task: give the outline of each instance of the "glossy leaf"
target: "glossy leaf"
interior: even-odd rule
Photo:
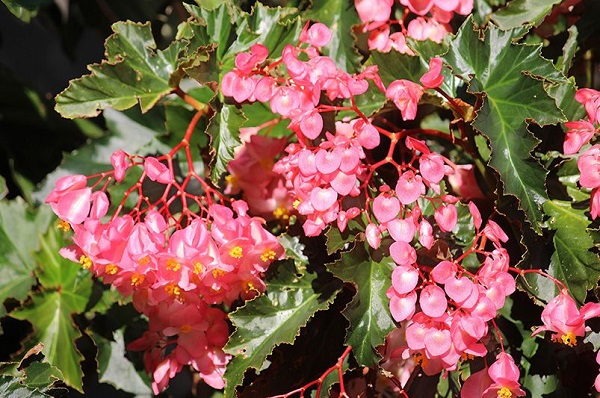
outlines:
[[[531,24],[537,27],[552,10],[553,6],[561,2],[563,0],[514,0],[508,2],[505,7],[491,14],[491,20],[495,22],[501,29],[505,30],[515,28],[525,24]]]
[[[266,359],[275,346],[284,343],[292,343],[300,330],[317,311],[327,309],[333,301],[337,292],[337,285],[332,283],[322,286],[323,290],[314,288],[319,285],[315,274],[297,274],[295,267],[290,261],[277,266],[276,274],[267,284],[267,292],[230,314],[230,318],[236,329],[226,346],[225,351],[235,356],[228,365],[225,375],[226,382],[225,396],[235,396],[235,388],[243,382],[245,372],[249,368],[254,368],[258,373],[268,365]]]
[[[52,389],[55,383],[63,379],[62,372],[57,367],[53,366],[46,362],[33,362],[23,369],[25,376],[23,382],[26,386],[37,389],[43,392]]]
[[[335,276],[356,286],[357,293],[343,312],[344,316],[351,322],[347,334],[346,343],[352,347],[354,355],[359,364],[363,366],[376,366],[380,359],[375,347],[384,344],[385,337],[395,326],[389,310],[389,300],[385,293],[391,285],[391,273],[394,267],[394,261],[388,256],[384,256],[382,252],[368,253],[364,243],[356,245],[351,251],[342,254],[340,259],[327,267]]]
[[[594,241],[587,231],[589,220],[584,211],[573,209],[569,202],[554,200],[544,203],[544,210],[550,217],[548,224],[549,228],[556,231],[552,239],[556,250],[552,258],[554,266],[554,277],[564,282],[575,299],[580,302],[584,301],[588,290],[596,286],[600,276],[600,258],[590,250],[594,245]]]
[[[51,0],[31,0],[27,1],[19,0],[1,0],[12,14],[24,22],[30,22],[37,14],[39,10],[40,6],[51,4]]]
[[[233,159],[235,148],[241,145],[239,129],[247,120],[239,109],[232,105],[223,105],[219,112],[216,113],[210,120],[208,128],[208,133],[212,136],[211,144],[213,151],[213,162],[211,165],[211,177],[214,182],[218,182],[219,178],[226,170],[227,163]]]
[[[330,255],[340,250],[349,250],[356,239],[359,233],[364,232],[366,227],[361,220],[353,219],[348,222],[347,228],[343,232],[338,229],[333,227],[328,229],[325,234],[327,238],[326,244],[327,246],[327,254]]]
[[[48,228],[51,218],[51,212],[49,208],[45,207],[34,211],[29,209],[22,199],[18,198],[12,201],[4,200],[0,202],[0,317],[5,314],[4,301],[8,298],[23,300],[27,297],[32,286],[35,282],[34,270],[38,267],[31,254],[40,248],[39,235],[44,233]]]
[[[99,382],[104,383],[108,383],[119,389],[137,396],[151,396],[152,390],[137,372],[134,365],[125,355],[126,353],[124,339],[122,330],[118,330],[113,333],[113,341],[109,340],[97,334],[93,334],[93,339],[98,348],[97,355],[99,378]]]
[[[103,114],[109,131],[104,137],[91,141],[77,150],[65,156],[62,163],[56,170],[49,174],[44,182],[35,193],[34,198],[41,203],[54,187],[55,182],[61,177],[72,174],[84,174],[89,175],[111,170],[110,157],[115,150],[121,149],[128,153],[145,155],[158,149],[168,150],[168,147],[158,148],[156,137],[166,133],[164,117],[159,109],[147,113],[142,117],[139,110],[133,109],[123,112],[119,112],[109,108]]]
[[[353,3],[346,0],[312,0],[312,4],[309,10],[304,16],[305,18],[320,22],[331,28],[332,36],[330,41],[324,48],[324,54],[332,58],[338,67],[350,73],[358,72],[360,65],[361,57],[355,47],[356,37],[353,31],[353,26],[361,24],[358,14]]]
[[[79,329],[73,324],[72,315],[84,312],[91,293],[92,282],[90,274],[82,270],[79,265],[63,258],[58,254],[58,250],[67,243],[59,234],[57,229],[52,228],[40,240],[41,250],[34,256],[40,267],[37,277],[44,290],[32,297],[32,301],[26,307],[13,311],[10,315],[14,318],[31,322],[34,329],[34,338],[44,344],[42,352],[50,364],[57,367],[62,373],[66,384],[80,391],[83,387],[82,381],[83,373],[80,362],[84,359],[75,346],[75,340],[81,336]]]
[[[101,63],[88,66],[91,74],[71,81],[70,86],[56,97],[56,110],[64,117],[69,118],[97,116],[100,111],[109,107],[119,110],[127,109],[139,103],[142,112],[146,112],[155,105],[158,100],[171,92],[170,76],[177,68],[178,57],[185,48],[186,42],[176,41],[164,50],[157,50],[149,23],[142,24],[129,22],[116,22],[112,27],[114,34],[108,38],[105,44],[107,59]]]
[[[41,392],[36,389],[24,386],[21,384],[19,379],[9,376],[4,375],[0,375],[0,396],[4,397],[25,398],[41,398],[50,397],[50,395],[45,394]]]
[[[511,42],[522,34],[521,30],[503,31],[491,26],[485,33],[484,39],[480,40],[477,32],[473,30],[471,20],[468,19],[456,36],[445,59],[452,67],[454,73],[461,75],[469,84],[469,91],[485,97],[476,118],[473,126],[488,138],[492,151],[491,158],[489,163],[499,174],[504,186],[504,193],[513,195],[520,201],[520,205],[532,227],[537,233],[541,233],[542,214],[541,205],[548,199],[545,186],[546,170],[530,155],[538,142],[527,129],[527,123],[532,120],[541,125],[558,123],[565,120],[552,98],[544,90],[542,78],[549,84],[563,84],[567,82],[551,63],[540,56],[540,48],[524,45],[516,45]]]

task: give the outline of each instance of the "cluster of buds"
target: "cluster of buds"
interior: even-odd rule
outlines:
[[[210,386],[224,388],[223,374],[230,357],[222,351],[230,333],[226,313],[216,305],[230,306],[237,299],[251,299],[266,289],[263,277],[270,264],[283,256],[283,249],[275,237],[263,227],[264,220],[249,216],[246,201],[231,201],[231,208],[214,201],[215,191],[205,183],[205,196],[194,195],[184,190],[191,178],[202,180],[190,169],[184,183],[178,183],[174,177],[171,153],[163,158],[131,156],[118,150],[111,158],[114,170],[93,176],[73,175],[60,178],[46,200],[61,219],[62,229],[73,229],[73,245],[61,250],[62,255],[79,263],[106,283],[114,286],[123,296],[131,296],[134,307],[149,319],[149,331],[130,345],[130,349],[144,350],[145,367],[153,376],[153,391],[158,394],[184,366],[191,365]],[[129,214],[120,215],[125,197],[111,218],[107,216],[110,206],[106,190],[111,180],[122,181],[128,168],[142,166],[144,170],[138,182],[127,192],[126,197],[141,189],[146,178],[164,187],[164,195],[154,203],[140,190],[137,204]],[[171,213],[170,206],[177,197],[186,197],[184,209],[180,215]],[[174,186],[178,194],[168,195]],[[99,179],[89,187],[89,180]],[[199,208],[194,210],[188,199]]]
[[[401,53],[414,55],[413,51],[407,46],[407,37],[418,41],[431,40],[439,43],[443,40],[444,36],[452,31],[449,24],[455,13],[462,15],[468,15],[473,10],[473,0],[400,0],[399,2],[404,8],[402,20],[390,20],[395,0],[355,0],[355,6],[363,25],[363,32],[369,32],[368,44],[370,49],[388,53],[393,49]],[[400,29],[393,29],[396,24]]]

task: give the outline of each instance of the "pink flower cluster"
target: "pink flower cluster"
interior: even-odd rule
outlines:
[[[424,197],[428,187],[436,194],[440,194],[440,182],[447,175],[451,174],[453,170],[446,158],[430,150],[422,140],[406,137],[406,147],[412,150],[414,154],[412,162],[397,167],[400,174],[393,192],[388,186],[381,186],[379,195],[372,202],[372,212],[375,219],[368,224],[365,232],[367,241],[372,248],[378,248],[386,231],[395,242],[389,247],[392,257],[398,265],[412,265],[416,257],[416,251],[410,244],[418,231],[420,245],[431,249],[433,242],[433,228],[430,222],[422,216],[422,211],[416,200]],[[454,205],[458,200],[449,194],[434,198],[428,198],[432,204],[441,200],[443,203],[436,207],[434,218],[442,231],[451,231],[457,223],[457,211]],[[418,161],[418,166],[413,165]]]
[[[455,371],[460,360],[470,356],[483,357],[487,352],[487,347],[480,341],[488,334],[488,322],[495,318],[497,312],[504,304],[506,297],[515,291],[515,280],[509,273],[509,255],[501,245],[508,239],[499,226],[491,220],[481,229],[482,219],[474,203],[468,203],[477,232],[477,236],[470,250],[486,257],[477,274],[472,274],[460,266],[460,261],[442,260],[426,274],[425,268],[417,266],[415,249],[404,241],[396,241],[390,248],[393,260],[399,265],[392,271],[392,284],[387,293],[390,300],[390,312],[397,322],[409,321],[406,327],[406,345],[402,352],[402,358],[407,359],[412,356],[422,367],[426,374],[432,375],[444,370]],[[486,241],[492,242],[494,248],[491,252],[482,249]]]
[[[445,35],[451,31],[449,24],[455,13],[462,15],[467,15],[473,10],[473,0],[400,0],[399,2],[404,8],[402,20],[398,21],[390,20],[395,0],[355,0],[355,6],[359,16],[364,25],[362,30],[370,32],[368,41],[369,49],[384,52],[388,52],[393,49],[402,53],[414,55],[412,50],[407,46],[406,38],[409,37],[415,40],[432,40],[438,43],[442,41]],[[400,30],[392,32],[393,25],[399,25]],[[405,21],[409,21],[406,26]]]
[[[267,220],[276,219],[286,224],[293,210],[293,199],[285,185],[283,177],[273,171],[274,160],[283,151],[286,144],[286,139],[278,139],[252,134],[244,142],[242,146],[236,148],[233,160],[228,163],[227,168],[229,174],[226,178],[227,186],[224,193],[234,195],[243,192],[243,198],[248,203],[250,212]]]
[[[361,213],[355,205],[344,206],[344,197],[355,197],[360,194],[359,183],[365,179],[366,168],[362,161],[365,157],[364,148],[375,148],[379,143],[379,134],[371,124],[356,120],[350,123],[336,122],[336,135],[326,133],[326,140],[315,147],[305,147],[300,144],[291,144],[285,149],[288,155],[279,160],[274,167],[274,171],[284,176],[287,186],[296,198],[295,206],[299,214],[306,216],[303,226],[306,236],[315,236],[320,234],[328,224],[336,222],[339,229],[343,231],[348,221]]]
[[[220,204],[209,204],[207,216],[193,218],[186,226],[172,225],[154,208],[144,214],[143,220],[128,214],[104,220],[109,208],[108,196],[101,190],[93,192],[84,175],[74,175],[61,178],[46,200],[62,220],[72,225],[74,245],[61,251],[64,256],[80,263],[105,282],[113,285],[125,296],[131,295],[135,308],[149,318],[150,331],[131,347],[145,350],[145,363],[147,370],[153,374],[153,388],[157,394],[184,365],[192,365],[207,383],[216,388],[224,387],[222,376],[229,358],[222,349],[229,336],[225,313],[208,305],[223,303],[229,305],[238,298],[249,299],[266,290],[262,275],[273,261],[282,257],[283,249],[275,237],[263,228],[261,220],[247,215],[248,205],[242,201],[232,202],[233,210]],[[148,177],[167,182],[163,163],[158,162],[147,170]],[[146,165],[153,163],[146,158]]]
[[[327,27],[320,22],[311,26],[307,24],[300,36],[300,43],[296,47],[288,45],[283,49],[281,59],[267,64],[268,49],[259,43],[251,47],[251,52],[238,54],[235,61],[236,68],[224,75],[221,84],[223,95],[231,97],[238,102],[251,101],[269,102],[272,112],[292,121],[288,127],[295,131],[299,136],[314,139],[320,135],[323,129],[323,120],[318,107],[322,90],[331,102],[336,99],[347,99],[367,91],[369,78],[384,90],[375,67],[370,67],[358,75],[351,75],[339,69],[331,58],[319,55],[318,48],[326,44],[331,39],[331,33]],[[278,67],[282,63],[289,78],[282,78]],[[302,54],[308,55],[309,61],[303,61],[298,57]]]
[[[577,90],[575,97],[576,100],[584,105],[587,113],[587,120],[573,121],[565,123],[567,130],[563,148],[565,154],[569,155],[579,153],[582,147],[586,145],[596,136],[600,122],[600,92],[587,88]],[[585,188],[591,189],[590,212],[593,219],[597,218],[600,213],[600,145],[596,144],[585,150],[578,158],[577,163],[580,173],[580,185]]]

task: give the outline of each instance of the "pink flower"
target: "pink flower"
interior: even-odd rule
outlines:
[[[401,203],[405,205],[411,204],[415,202],[421,195],[425,194],[425,187],[423,183],[420,175],[416,175],[412,170],[408,170],[401,175],[398,180],[395,189],[396,194]]]
[[[400,0],[401,4],[409,8],[410,11],[418,15],[424,15],[428,13],[435,3],[435,0]]]
[[[253,44],[250,49],[250,53],[246,52],[237,54],[235,60],[235,64],[236,68],[240,70],[244,75],[249,75],[256,66],[261,63],[265,61],[268,55],[268,49],[264,45],[260,44]]]
[[[372,223],[370,223],[366,226],[365,235],[365,236],[369,245],[374,249],[380,248],[379,247],[381,243],[382,237],[382,236],[381,232],[377,225]]]
[[[150,180],[165,184],[173,182],[174,178],[172,170],[162,163],[153,157],[146,157],[144,164],[144,169],[146,173]]]
[[[420,294],[419,301],[420,307],[424,314],[432,318],[436,318],[442,316],[446,312],[448,304],[444,290],[435,284],[429,284],[423,288]]]
[[[586,110],[590,123],[594,124],[600,120],[600,93],[596,90],[585,88],[578,90],[575,95],[575,99],[579,102],[583,104]]]
[[[525,392],[520,387],[519,379],[520,373],[518,368],[515,364],[513,359],[509,354],[502,352],[497,355],[496,360],[488,369],[488,374],[493,382],[484,392],[482,398],[509,397],[515,396],[517,397],[524,396]]]
[[[393,4],[393,0],[355,0],[355,6],[361,20],[365,23],[372,21],[376,23],[370,25],[370,29],[381,25],[390,18],[391,11]]]
[[[418,103],[423,93],[423,89],[420,85],[404,79],[400,79],[392,82],[388,87],[386,91],[386,97],[392,100],[400,111],[404,120],[412,120],[416,117]]]
[[[304,28],[300,36],[300,41],[310,44],[316,47],[321,47],[327,45],[333,35],[327,26],[321,23],[315,23],[308,28],[308,23]]]
[[[400,203],[398,199],[394,196],[378,195],[373,201],[373,213],[377,219],[380,223],[384,224],[396,218],[400,211]]]
[[[421,77],[420,81],[422,85],[426,88],[436,88],[440,86],[443,82],[444,78],[441,74],[442,68],[442,62],[441,58],[435,57],[430,59],[429,64],[429,70]]]
[[[591,191],[590,207],[590,213],[592,217],[592,219],[596,219],[600,213],[600,188],[596,188]]]
[[[451,204],[444,204],[437,208],[434,213],[434,217],[439,226],[441,230],[445,232],[449,232],[453,230],[457,223],[457,216],[458,214],[455,206]]]
[[[581,174],[580,177],[580,185],[586,188],[595,188],[600,186],[600,144],[596,144],[583,153],[578,159],[577,164]]]
[[[568,155],[577,153],[583,145],[587,144],[596,133],[595,127],[589,121],[583,120],[578,121],[571,121],[564,124],[568,128],[563,146],[564,153]]]
[[[421,16],[410,21],[407,27],[407,36],[414,38],[412,39],[423,41],[428,39],[438,43],[442,41],[444,37],[449,31],[448,27],[439,23],[436,19],[428,19],[422,18]]]
[[[55,187],[46,198],[45,202],[50,204],[51,208],[59,218],[72,224],[80,224],[88,217],[91,206],[92,192],[91,188],[86,187],[87,179],[84,175],[72,175],[60,178],[56,183]]]
[[[116,181],[119,182],[123,181],[126,170],[131,166],[131,163],[128,161],[129,155],[122,150],[119,149],[112,154],[110,158],[110,162],[114,169],[114,176]]]
[[[552,340],[571,346],[577,345],[576,337],[583,337],[585,334],[585,320],[600,316],[600,304],[596,303],[587,303],[579,310],[577,305],[566,289],[563,289],[560,293],[549,302],[544,309],[541,316],[544,326],[538,327],[532,335],[535,335],[544,331],[552,331],[557,333],[552,335]]]

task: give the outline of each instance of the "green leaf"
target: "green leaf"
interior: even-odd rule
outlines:
[[[239,22],[236,30],[237,38],[227,52],[225,58],[233,60],[235,54],[249,49],[251,45],[258,43],[263,44],[269,51],[269,58],[275,58],[280,56],[284,47],[288,44],[296,45],[303,26],[301,20],[297,15],[297,9],[288,7],[284,8],[283,7],[271,8],[257,2],[253,7],[250,15],[245,14]]]
[[[212,138],[211,145],[213,149],[213,161],[211,165],[211,178],[216,183],[219,181],[220,177],[226,170],[227,165],[233,158],[235,148],[241,145],[241,141],[239,135],[239,129],[247,120],[239,109],[232,105],[223,105],[219,112],[216,113],[210,120],[208,128],[208,132]]]
[[[337,228],[332,227],[327,230],[325,234],[327,238],[326,244],[327,248],[327,254],[330,255],[340,250],[349,249],[351,244],[355,241],[359,233],[364,232],[366,227],[363,220],[355,218],[348,222],[346,229],[342,232]]]
[[[6,181],[4,177],[0,176],[0,200],[4,199],[8,193],[8,188],[6,184]]]
[[[391,273],[394,267],[394,261],[388,256],[384,256],[382,252],[368,253],[364,243],[356,245],[351,251],[343,253],[338,261],[328,266],[329,270],[337,277],[356,286],[357,293],[343,312],[344,316],[351,322],[347,333],[346,342],[352,348],[356,359],[361,366],[376,366],[381,358],[377,353],[376,347],[384,343],[385,337],[395,326],[389,310],[389,300],[385,293],[391,285]]]
[[[577,163],[577,159],[573,158],[561,164],[557,174],[559,180],[565,187],[568,194],[574,202],[588,202],[590,198],[590,194],[582,190],[579,185],[580,173]]]
[[[136,370],[134,364],[125,357],[126,352],[123,334],[123,330],[119,329],[113,333],[114,341],[111,341],[95,333],[92,337],[98,348],[97,358],[99,377],[99,382],[104,383],[108,383],[119,389],[137,396],[152,396],[152,390],[140,376]]]
[[[4,397],[19,398],[45,398],[50,396],[43,393],[33,388],[23,386],[20,382],[19,378],[8,376],[1,375],[0,378],[0,396]]]
[[[278,236],[278,240],[284,249],[287,257],[293,259],[294,263],[295,263],[297,268],[305,267],[308,265],[309,261],[308,257],[304,253],[305,245],[301,243],[298,236],[292,236],[285,233]]]
[[[338,289],[334,279],[320,289],[317,276],[313,274],[298,274],[292,262],[280,264],[274,277],[268,281],[266,294],[256,298],[229,315],[236,329],[226,346],[225,351],[235,356],[228,365],[225,374],[226,385],[225,390],[225,396],[231,397],[235,396],[235,388],[243,382],[244,374],[248,368],[254,368],[259,372],[268,366],[267,357],[272,351],[274,347],[282,343],[293,343],[300,330],[317,311],[327,309],[334,299]]]
[[[40,6],[43,6],[51,4],[51,0],[2,0],[10,12],[15,16],[24,22],[28,23],[37,15]]]
[[[596,286],[600,276],[600,258],[590,250],[594,245],[594,241],[586,230],[590,222],[584,211],[573,209],[569,202],[551,200],[544,203],[544,210],[550,217],[548,224],[549,228],[555,231],[553,240],[556,251],[552,257],[552,263],[554,263],[554,277],[564,282],[574,298],[580,302],[584,302],[588,290]]]
[[[39,265],[38,279],[43,288],[41,292],[34,295],[31,302],[26,307],[13,311],[10,315],[16,319],[27,320],[33,324],[35,339],[43,343],[44,347],[42,351],[49,363],[58,368],[62,373],[66,384],[82,392],[82,382],[83,372],[79,363],[84,359],[75,346],[75,340],[82,335],[73,322],[71,316],[85,311],[91,292],[92,285],[91,276],[88,272],[83,271],[79,265],[63,258],[57,251],[67,243],[55,228],[51,228],[46,235],[40,237],[41,250],[34,256]]]
[[[469,17],[455,38],[445,59],[452,67],[454,73],[462,75],[465,80],[470,82],[469,91],[482,96],[484,100],[475,120],[474,127],[489,139],[492,152],[489,164],[498,172],[504,185],[504,193],[513,195],[520,201],[519,206],[524,212],[534,231],[541,233],[542,214],[540,206],[548,199],[545,188],[546,170],[530,155],[538,142],[528,130],[526,124],[534,120],[538,125],[554,124],[565,120],[554,101],[544,90],[542,79],[549,84],[559,83],[566,84],[566,79],[555,69],[551,63],[540,56],[540,46],[513,45],[513,39],[518,38],[522,32],[518,29],[510,31],[502,31],[493,26],[488,29],[483,40],[479,39],[477,32],[472,29],[472,21]]]
[[[178,57],[185,48],[187,42],[175,41],[165,50],[157,50],[149,23],[141,24],[129,21],[112,24],[113,35],[108,38],[105,43],[107,59],[101,63],[88,66],[91,74],[71,81],[69,87],[56,97],[56,110],[64,117],[69,118],[97,116],[100,111],[109,107],[119,110],[127,109],[139,102],[142,112],[146,112],[155,105],[158,100],[171,92],[170,78],[177,68]]]
[[[514,0],[509,2],[505,7],[495,12],[491,16],[491,20],[497,24],[501,29],[506,30],[515,28],[525,24],[532,24],[537,27],[552,10],[553,6],[561,2],[563,0]]]
[[[563,47],[563,52],[561,57],[557,63],[557,68],[560,69],[563,74],[567,75],[571,67],[575,55],[579,49],[578,41],[578,37],[579,33],[576,25],[573,25],[567,29],[569,36]]]
[[[242,109],[243,114],[248,120],[244,125],[248,127],[257,127],[275,119],[280,118],[280,116],[272,112],[269,104],[260,102],[258,101],[251,104],[243,104]],[[282,119],[274,125],[270,125],[261,130],[260,134],[264,134],[275,138],[288,137],[294,133],[287,128],[290,120]]]
[[[303,15],[305,19],[310,19],[324,24],[330,28],[332,33],[332,37],[330,41],[324,48],[324,53],[333,59],[338,67],[349,73],[353,73],[358,72],[360,65],[361,57],[355,47],[356,36],[353,31],[353,27],[361,23],[359,16],[353,3],[347,0],[312,0],[312,5],[306,14]]]
[[[46,362],[33,362],[24,369],[25,377],[23,382],[27,387],[36,388],[44,392],[52,388],[56,382],[63,379],[62,371]]]
[[[34,211],[29,209],[22,199],[18,198],[11,201],[0,201],[0,318],[6,313],[3,304],[8,297],[23,301],[27,297],[32,286],[36,282],[33,273],[37,266],[32,253],[39,249],[40,245],[38,236],[47,230],[51,219],[51,211],[47,206]]]
[[[146,155],[150,152],[156,152],[157,148],[169,151],[168,147],[159,148],[156,137],[166,133],[164,116],[161,109],[157,108],[142,116],[138,109],[133,109],[123,112],[119,112],[109,108],[103,113],[109,132],[104,137],[91,141],[82,147],[65,156],[62,163],[56,170],[49,174],[34,196],[35,201],[42,202],[54,187],[55,182],[60,178],[67,175],[76,174],[90,175],[111,170],[110,157],[114,151],[121,149],[130,154]],[[154,147],[152,151],[150,147]]]

